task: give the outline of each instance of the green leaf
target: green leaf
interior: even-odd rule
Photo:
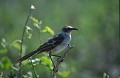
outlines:
[[[52,65],[51,60],[44,56],[43,55],[40,59],[40,64],[47,66],[49,69],[52,69]]]
[[[38,65],[40,61],[40,59],[36,58],[37,59],[32,59],[33,66],[34,65]],[[31,63],[31,60],[30,61]]]
[[[3,78],[3,72],[0,73],[0,78]]]
[[[39,22],[37,21],[39,20],[31,16],[30,18],[33,22],[38,24]]]
[[[42,20],[40,20],[39,22],[40,26],[42,24]]]
[[[40,29],[42,22],[43,21],[37,21],[39,20],[31,16],[30,18],[33,22],[33,26],[38,27],[36,28]]]
[[[27,72],[27,73],[29,77],[30,78],[34,77],[32,76],[32,72]]]
[[[2,68],[3,70],[4,66],[3,63],[0,61],[0,68]]]
[[[105,72],[103,75],[103,78],[106,78],[107,74]]]
[[[40,29],[39,25],[37,23],[33,23],[33,25],[39,29]]]
[[[62,72],[58,72],[59,75],[63,78],[67,78],[69,76],[70,72],[68,71],[64,71]]]
[[[32,36],[33,35],[29,33],[28,35],[27,33],[27,37],[30,39]]]
[[[12,66],[11,66],[12,69],[18,71],[20,70],[16,67]]]
[[[5,48],[1,49],[0,50],[0,54],[6,54],[8,50]]]
[[[2,38],[2,40],[1,44],[3,48],[6,48],[7,44],[6,39],[4,38]]]
[[[11,45],[12,46],[17,49],[20,50],[21,46],[21,40],[16,40],[12,42]]]
[[[24,60],[22,63],[23,66],[26,66],[28,63],[28,66],[30,62],[28,60]]]
[[[103,73],[103,78],[109,78],[109,74],[108,76],[106,73]]]
[[[26,30],[27,36],[29,39],[32,37],[31,29],[32,30],[29,26],[26,26]]]
[[[5,69],[9,69],[12,65],[12,64],[9,58],[5,57],[4,56],[1,60],[1,65],[0,66],[3,65],[2,68]]]
[[[50,35],[54,35],[54,31],[48,26],[47,25],[43,31],[42,29],[42,32],[46,32],[50,34]]]

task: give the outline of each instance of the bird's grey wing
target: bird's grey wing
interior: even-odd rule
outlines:
[[[64,38],[64,35],[63,37],[60,33],[59,35],[55,36],[47,41],[47,42],[40,46],[37,50],[39,51],[46,52],[50,51],[55,48],[55,47],[63,42]]]

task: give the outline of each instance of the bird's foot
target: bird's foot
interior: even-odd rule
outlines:
[[[57,60],[59,62],[63,62],[64,58],[63,60],[61,57],[58,57]]]
[[[53,70],[55,73],[58,72],[58,68],[54,67]]]

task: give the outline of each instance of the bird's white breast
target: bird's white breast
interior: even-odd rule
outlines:
[[[64,38],[63,42],[54,49],[55,52],[60,52],[64,50],[68,45],[71,40],[71,33],[69,34],[64,34],[65,40]]]

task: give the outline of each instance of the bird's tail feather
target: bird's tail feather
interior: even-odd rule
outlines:
[[[34,51],[22,57],[17,60],[19,62],[23,62],[21,61],[25,60],[34,55],[38,52],[38,50],[34,50]]]

